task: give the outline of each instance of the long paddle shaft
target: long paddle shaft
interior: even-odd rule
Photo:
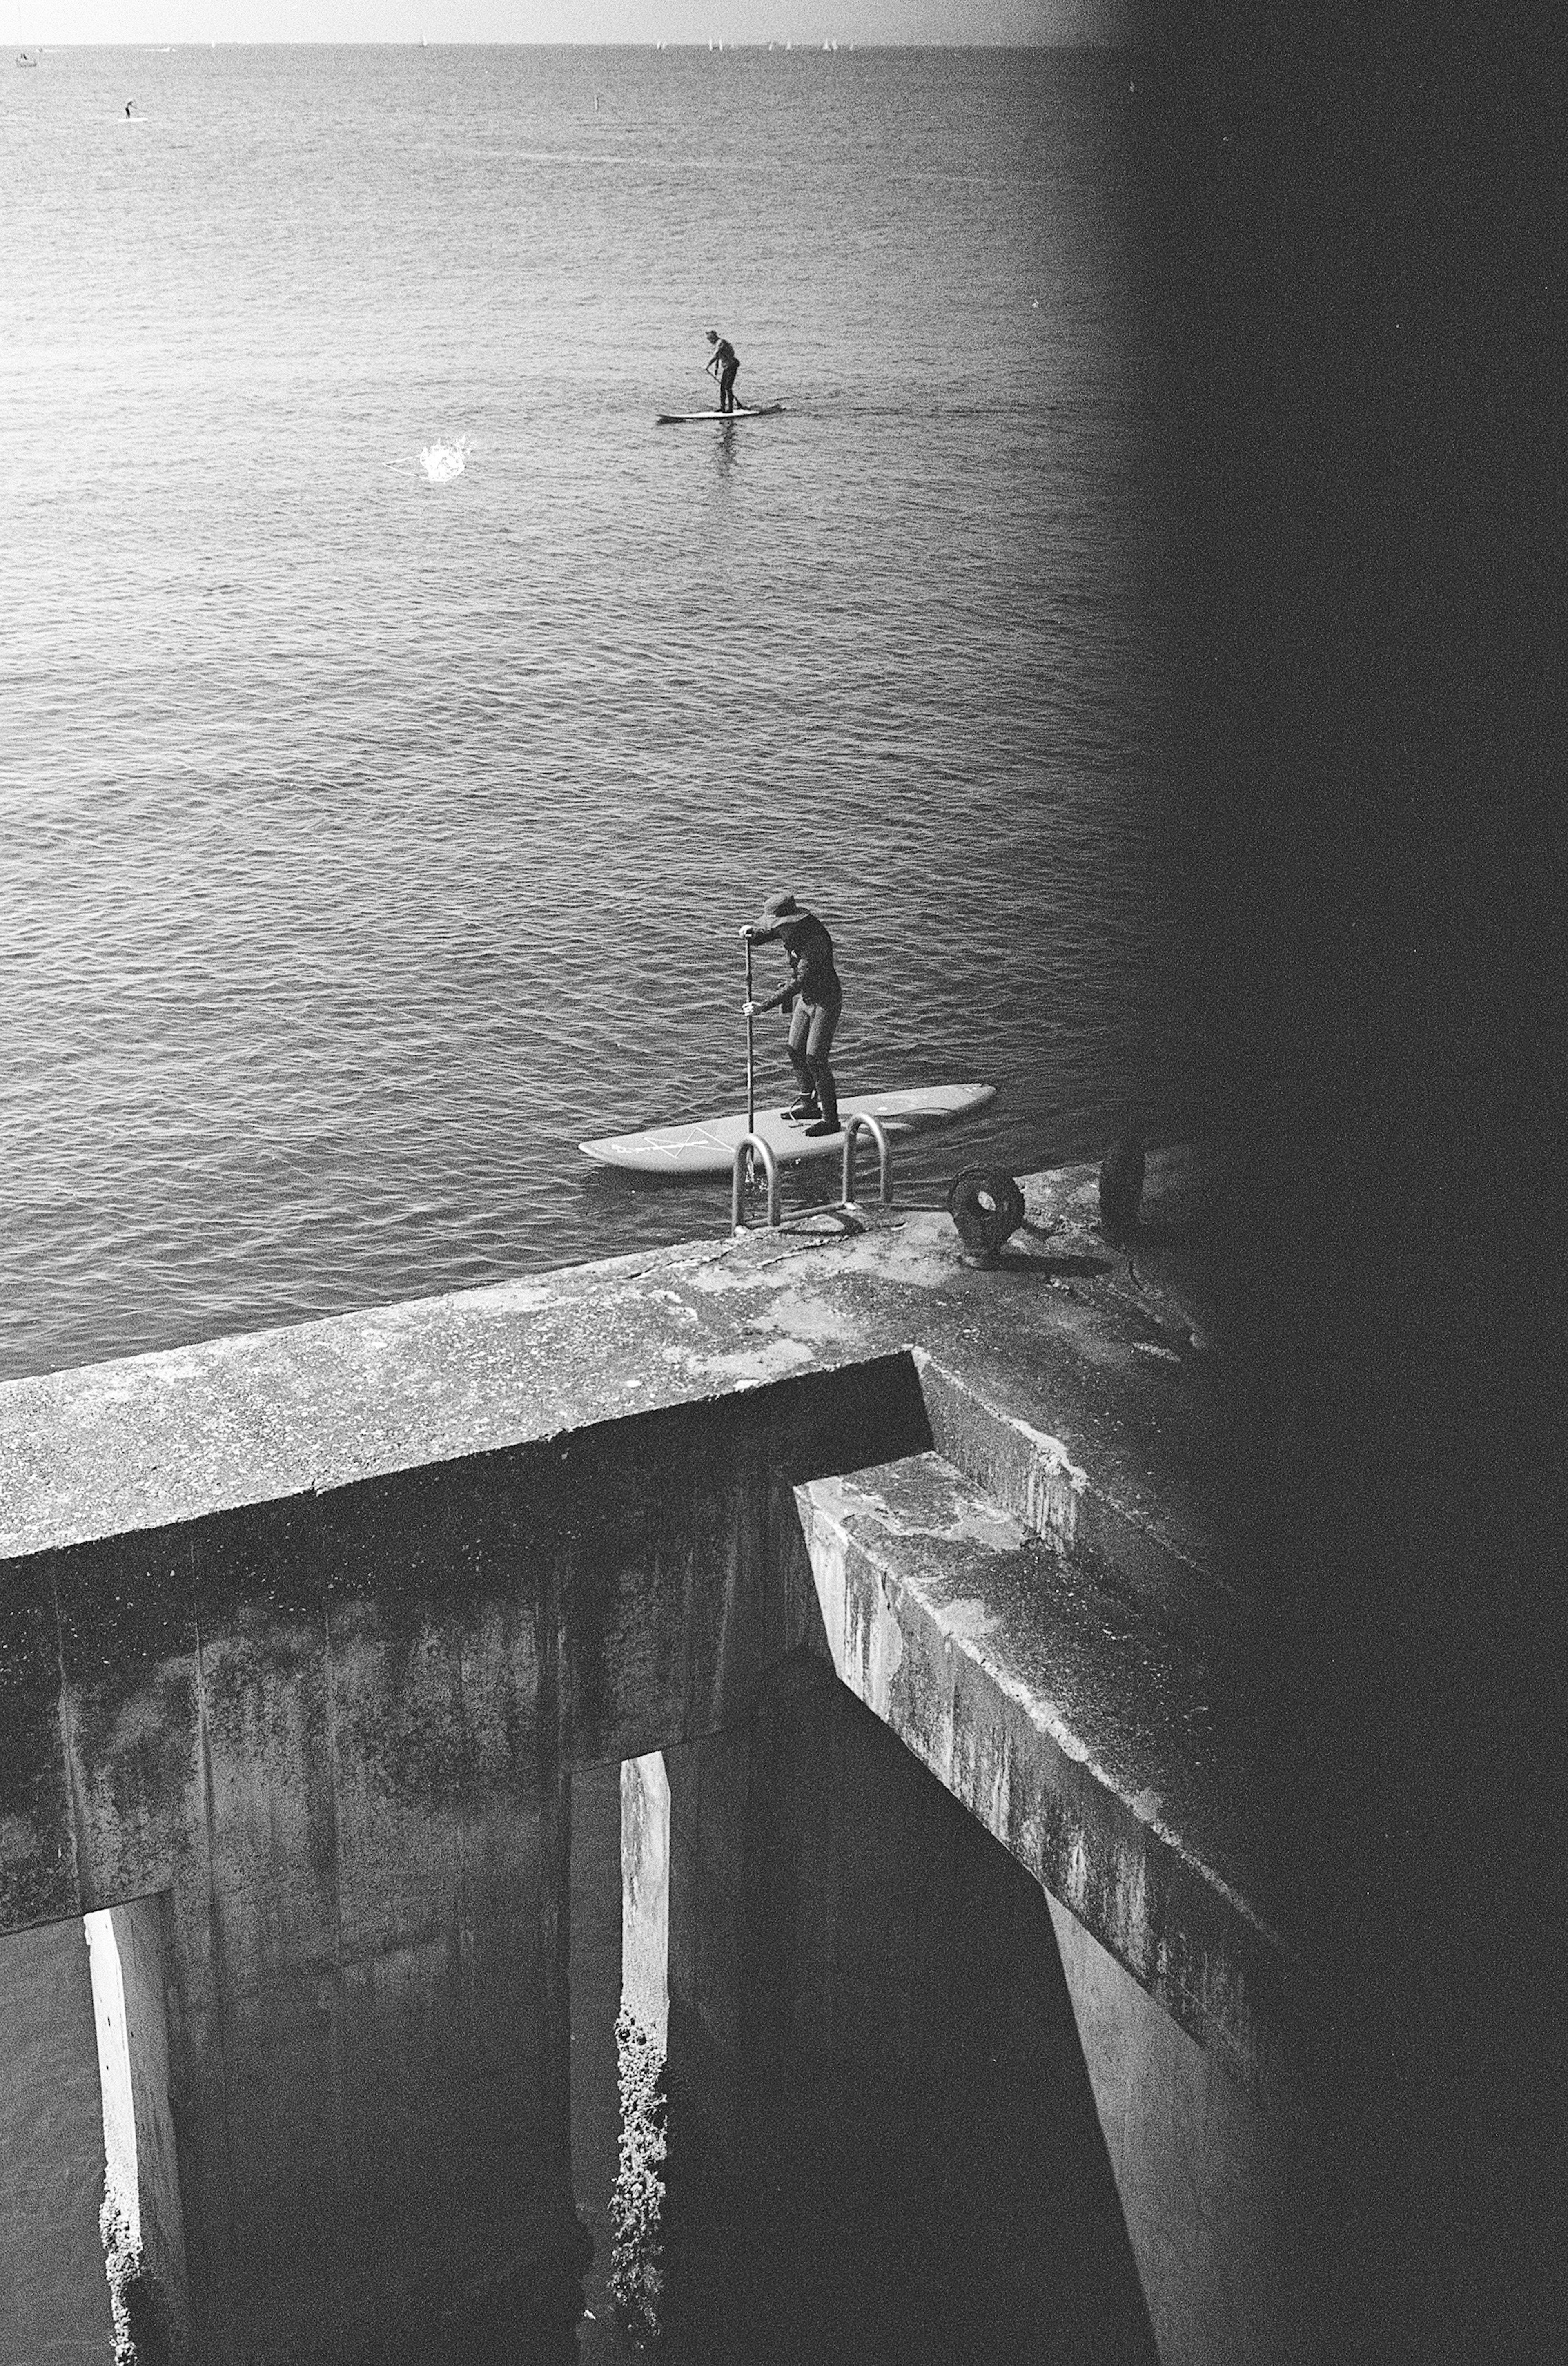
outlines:
[[[755,1132],[755,1076],[754,1065],[752,941],[748,930],[745,937],[746,980],[745,1006],[746,1019],[747,1133]],[[751,1164],[751,1155],[748,1152],[748,1169]]]

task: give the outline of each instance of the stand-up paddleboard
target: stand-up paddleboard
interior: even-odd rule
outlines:
[[[647,1174],[685,1177],[731,1173],[735,1151],[749,1131],[745,1111],[582,1143],[581,1151],[595,1162]],[[890,1136],[950,1124],[987,1106],[996,1097],[993,1086],[971,1083],[875,1092],[840,1099],[841,1119],[858,1113],[877,1119]],[[757,1111],[751,1131],[765,1142],[781,1165],[843,1156],[844,1132],[812,1138],[803,1125],[769,1110]],[[863,1154],[875,1157],[874,1144],[863,1134],[859,1146]]]
[[[737,405],[728,412],[714,409],[672,413],[658,413],[655,423],[688,423],[700,421],[715,421],[745,417],[760,417],[781,412],[785,406],[779,401],[753,407]]]

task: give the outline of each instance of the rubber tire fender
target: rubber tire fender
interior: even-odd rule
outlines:
[[[1003,1169],[976,1166],[960,1171],[950,1187],[946,1204],[965,1247],[974,1254],[993,1257],[1025,1219],[1025,1198],[1014,1177]]]

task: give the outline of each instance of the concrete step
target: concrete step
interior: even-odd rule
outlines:
[[[1101,1586],[1061,1539],[1046,1509],[1031,1523],[981,1490],[940,1453],[930,1452],[793,1489],[826,1651],[841,1679],[1196,2040],[1216,2051],[1228,2073],[1254,2097],[1299,2081],[1308,1974],[1270,1910],[1271,1878],[1248,1809],[1257,1789],[1235,1743],[1226,1738],[1208,1664],[1193,1644]],[[1051,1468],[1048,1491],[1071,1489],[1071,1476]]]
[[[1060,1548],[1081,1571],[1121,1596],[1160,1628],[1203,1650],[1233,1642],[1246,1625],[1247,1608],[1210,1565],[1202,1534],[1170,1518],[1167,1490],[1154,1513],[1133,1506],[1110,1469],[1091,1471],[1075,1461],[1066,1447],[918,1347],[913,1351],[935,1448],[985,1495],[1037,1536]]]

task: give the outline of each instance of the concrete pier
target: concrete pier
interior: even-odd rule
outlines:
[[[579,2256],[571,2170],[570,1851],[574,1773],[662,1752],[670,1776],[669,2044],[707,2048],[706,2092],[745,2058],[756,2011],[738,1976],[693,1985],[694,1902],[680,1751],[730,1751],[766,1793],[779,1700],[805,1666],[985,1831],[1025,1902],[1002,1917],[1073,2028],[1146,2323],[1163,2360],[1243,2357],[1237,2326],[1285,2359],[1300,2331],[1280,2229],[1310,2171],[1320,2011],[1314,1967],[1225,1714],[1226,1654],[1270,1605],[1213,1547],[1212,1506],[1225,1472],[1224,1351],[1192,1251],[1213,1211],[1192,1159],[1150,1161],[1142,1235],[1114,1251],[1092,1230],[1090,1170],[1029,1180],[1026,1226],[990,1271],[968,1265],[946,1215],[870,1211],[614,1260],[475,1292],[11,1385],[0,1397],[0,1931],[30,1934],[133,1900],[160,1900],[162,1992],[131,2011],[163,2022],[193,2355],[216,2360],[439,2354],[477,2294],[550,2293]],[[700,1887],[737,1964],[778,1853],[710,1817]],[[41,2008],[0,1939],[7,2017]],[[730,2141],[745,2146],[745,2078],[732,2091]]]

